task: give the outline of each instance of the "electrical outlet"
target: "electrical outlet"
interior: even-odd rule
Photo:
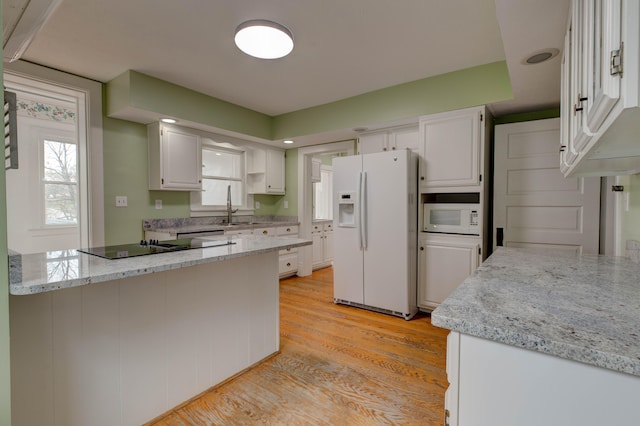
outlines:
[[[288,209],[288,202],[286,199],[284,202],[284,209]]]
[[[115,199],[115,203],[116,207],[127,207],[128,205],[128,203],[127,196],[116,196]]]
[[[155,199],[155,209],[159,209],[158,210],[162,209],[162,201],[161,199],[157,199],[156,201]]]
[[[260,203],[259,201],[255,201],[255,209],[260,209],[261,204]]]

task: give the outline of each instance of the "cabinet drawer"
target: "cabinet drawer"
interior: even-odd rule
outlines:
[[[276,235],[277,229],[278,228],[272,227],[268,228],[254,228],[253,233],[253,235],[274,236]]]
[[[279,257],[279,273],[281,274],[293,272],[298,269],[298,258],[297,254],[284,255]]]
[[[298,252],[298,248],[297,247],[295,248],[290,248],[282,250],[279,250],[279,254],[282,256],[283,255],[293,254]]]
[[[298,227],[297,225],[293,225],[291,226],[282,226],[277,228],[277,235],[280,236],[297,236],[298,232]]]
[[[252,230],[248,229],[245,229],[241,230],[225,230],[224,234],[227,235],[248,235],[252,234]]]

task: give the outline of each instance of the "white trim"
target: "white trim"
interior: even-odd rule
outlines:
[[[87,144],[87,150],[84,154],[88,168],[86,189],[87,203],[86,217],[90,218],[87,222],[88,229],[87,236],[89,246],[104,246],[104,211],[103,146],[102,105],[102,83],[22,61],[4,64],[4,74],[26,78],[85,93],[86,116],[82,123],[78,123],[79,132],[86,128]]]
[[[298,148],[298,219],[300,223],[299,232],[299,238],[311,239],[312,221],[312,199],[313,195],[311,177],[311,159],[314,155],[338,152],[345,152],[349,155],[354,155],[355,151],[356,139],[332,143]],[[298,248],[298,276],[306,276],[311,274],[312,270],[312,246],[306,246]]]

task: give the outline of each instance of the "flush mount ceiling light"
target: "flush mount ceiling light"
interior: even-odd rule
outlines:
[[[532,65],[541,63],[549,60],[553,58],[559,54],[559,50],[554,48],[545,49],[538,51],[534,52],[523,59],[522,63],[525,65]]]
[[[292,144],[295,142],[292,140],[284,140],[283,143],[286,144]]]
[[[172,124],[177,122],[177,120],[170,118],[161,118],[160,121],[163,121],[161,122]]]
[[[277,23],[266,20],[251,20],[241,24],[236,28],[235,35],[235,42],[239,49],[251,56],[262,59],[277,59],[288,55],[293,49],[293,37],[291,32],[285,27]]]

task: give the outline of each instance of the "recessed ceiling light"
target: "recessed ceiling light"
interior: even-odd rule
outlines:
[[[284,140],[283,143],[286,144],[292,144],[295,142],[292,140]]]
[[[165,123],[172,124],[177,122],[177,120],[170,118],[162,118],[159,120]]]
[[[239,49],[251,56],[262,59],[277,59],[288,55],[293,49],[293,37],[291,32],[284,26],[274,22],[266,20],[251,20],[241,24],[236,28],[235,35],[235,42]]]
[[[541,63],[549,60],[553,58],[559,54],[559,50],[554,48],[549,48],[534,52],[529,55],[521,62],[525,65],[532,65]]]

